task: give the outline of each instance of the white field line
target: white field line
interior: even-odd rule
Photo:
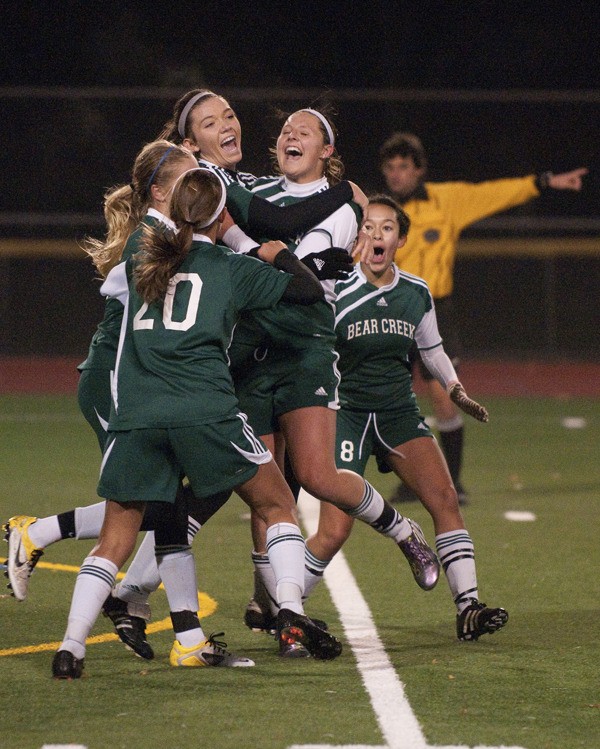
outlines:
[[[288,749],[470,749],[464,746],[429,747],[421,728],[407,698],[402,684],[391,663],[377,632],[371,613],[346,561],[343,552],[339,552],[326,569],[324,579],[340,617],[347,643],[351,647],[385,742],[385,746],[359,745],[333,746],[329,745],[293,745]],[[315,532],[318,524],[319,502],[305,492],[301,491],[299,513],[308,535]],[[485,747],[477,746],[472,749],[524,749],[521,747]]]

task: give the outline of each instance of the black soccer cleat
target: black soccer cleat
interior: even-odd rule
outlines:
[[[244,624],[254,632],[264,632],[270,634],[275,634],[277,626],[277,618],[270,613],[265,611],[253,597],[247,605],[244,614]],[[316,618],[310,618],[320,629],[327,631],[329,628],[327,622]]]
[[[508,612],[502,608],[488,608],[485,604],[480,602],[473,598],[471,604],[457,615],[457,636],[460,641],[476,641],[481,635],[495,632],[503,627],[508,621]]]
[[[275,634],[276,628],[276,617],[272,615],[269,611],[264,610],[254,597],[247,604],[244,614],[244,624],[254,632],[265,632],[271,634]]]
[[[54,679],[67,680],[71,680],[81,678],[84,667],[84,659],[77,659],[69,650],[60,650],[55,653],[52,664],[52,675]]]
[[[317,659],[328,660],[338,657],[342,651],[342,643],[333,635],[317,626],[309,617],[293,612],[288,609],[280,609],[277,618],[277,638],[279,643],[280,653],[283,657],[289,657],[289,646],[296,642],[304,647],[310,655]]]
[[[103,604],[102,611],[103,615],[111,619],[115,628],[116,633],[122,642],[139,657],[149,660],[154,659],[154,652],[146,638],[146,620],[141,617],[131,615],[128,610],[128,603],[110,595]]]

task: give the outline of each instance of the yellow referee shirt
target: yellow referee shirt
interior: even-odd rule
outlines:
[[[456,181],[441,183],[425,183],[426,196],[409,200],[402,206],[412,221],[406,244],[396,251],[395,264],[403,270],[424,279],[427,283],[434,298],[449,296],[453,289],[453,273],[457,243],[463,229],[481,219],[526,202],[540,194],[535,184],[535,175],[474,183]]]

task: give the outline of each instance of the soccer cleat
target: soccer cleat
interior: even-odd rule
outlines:
[[[430,590],[435,587],[439,578],[440,570],[440,566],[439,561],[435,553],[429,546],[426,541],[422,530],[416,522],[408,518],[406,518],[412,529],[412,533],[405,539],[399,542],[398,545],[408,561],[415,580],[420,587],[424,590]]]
[[[255,599],[251,598],[246,608],[244,615],[244,624],[254,632],[263,632],[275,634],[276,628],[276,617],[272,615],[269,611],[265,611]]]
[[[299,642],[295,641],[288,642],[280,639],[279,642],[279,656],[285,658],[307,658],[311,657],[309,652],[306,647]]]
[[[276,634],[276,617],[269,612],[265,612],[254,598],[251,598],[247,606],[244,615],[244,624],[254,632],[265,632],[271,634]],[[319,628],[327,631],[329,629],[328,625],[325,621],[311,617],[312,620]]]
[[[28,529],[38,518],[29,516],[20,515],[10,518],[3,526],[8,547],[8,554],[6,575],[10,581],[8,587],[12,590],[12,594],[17,600],[22,601],[26,598],[29,584],[29,579],[36,565],[43,553],[43,549],[35,547],[29,536]]]
[[[146,604],[134,604],[109,595],[103,605],[102,610],[103,615],[111,619],[115,628],[116,633],[124,644],[138,656],[151,661],[154,657],[154,652],[146,638],[146,622],[150,617],[150,607]],[[132,615],[134,611],[143,614],[143,616]]]
[[[298,643],[302,645],[313,658],[325,660],[334,659],[342,653],[342,644],[337,638],[319,627],[307,616],[295,613],[288,609],[280,609],[277,618],[277,637],[279,644],[279,654],[284,657],[293,657],[286,654],[287,646]]]
[[[170,653],[170,664],[175,667],[202,667],[206,666],[217,667],[250,667],[255,666],[255,662],[248,658],[238,656],[227,651],[225,642],[218,641],[216,637],[222,637],[224,632],[209,635],[207,640],[189,648],[183,647],[176,639]]]
[[[60,650],[55,653],[52,664],[52,675],[54,679],[64,679],[69,680],[81,678],[84,667],[84,659],[77,659],[69,650]]]
[[[508,612],[502,608],[488,608],[485,604],[480,602],[473,598],[471,604],[457,615],[457,636],[460,641],[475,641],[482,635],[488,633],[492,633],[502,628],[508,622]]]

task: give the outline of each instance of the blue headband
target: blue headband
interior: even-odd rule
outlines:
[[[177,146],[173,145],[168,148],[164,153],[153,171],[147,183],[146,190],[149,191],[153,182],[155,176],[163,163],[171,151],[173,151]]]

